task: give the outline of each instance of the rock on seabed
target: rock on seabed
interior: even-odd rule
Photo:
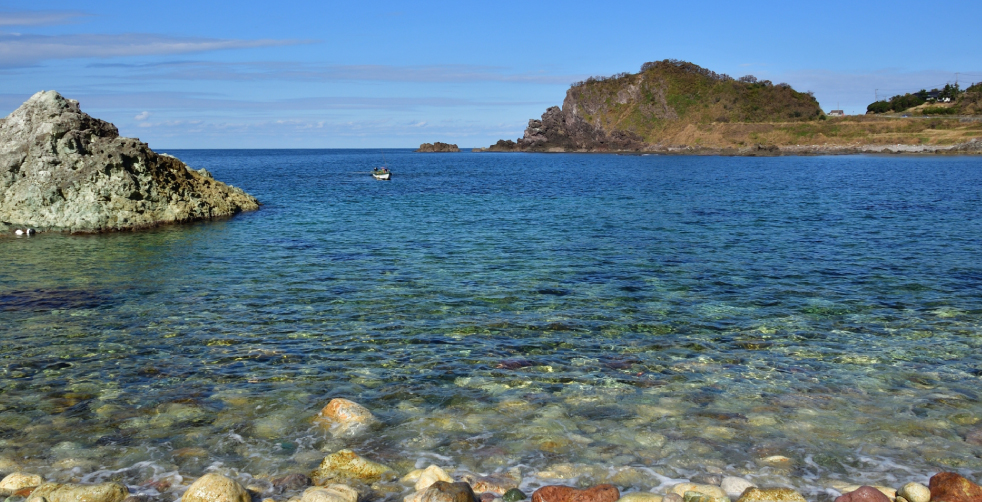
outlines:
[[[235,480],[219,474],[209,473],[196,480],[182,496],[182,502],[251,502],[252,498],[244,486]]]
[[[36,488],[27,499],[27,502],[121,502],[128,496],[128,488],[118,483],[111,482],[90,485],[78,484],[45,483]]]
[[[206,172],[193,171],[181,161],[171,156],[158,154],[137,139],[121,137],[113,124],[94,118],[82,112],[77,101],[66,99],[54,91],[40,91],[0,122],[0,234],[20,226],[46,230],[80,232],[99,232],[131,229],[233,215],[239,212],[259,209],[258,201],[240,189],[215,180]]]

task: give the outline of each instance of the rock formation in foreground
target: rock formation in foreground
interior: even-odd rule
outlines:
[[[240,189],[215,180],[205,169],[194,171],[175,157],[156,153],[137,139],[121,137],[113,124],[91,117],[81,111],[77,101],[66,99],[54,91],[43,91],[34,95],[20,107],[0,122],[0,234],[16,227],[31,227],[43,230],[78,232],[100,232],[132,229],[232,215],[240,212],[258,209],[258,201]]]
[[[460,152],[460,150],[456,144],[449,144],[440,142],[436,142],[432,144],[428,143],[422,143],[417,151],[415,152],[430,153]]]

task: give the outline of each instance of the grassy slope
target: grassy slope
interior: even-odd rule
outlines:
[[[810,94],[797,92],[789,86],[766,83],[747,83],[712,77],[710,72],[689,63],[662,61],[654,64],[639,74],[630,74],[608,79],[589,81],[571,88],[570,97],[576,103],[579,115],[592,124],[607,131],[626,130],[640,135],[647,143],[662,146],[696,146],[714,148],[737,148],[759,144],[784,146],[788,145],[957,144],[982,135],[982,122],[961,122],[956,119],[930,118],[894,118],[861,116],[821,119],[822,113],[818,103]],[[966,101],[974,111],[982,102],[978,96],[966,94]]]

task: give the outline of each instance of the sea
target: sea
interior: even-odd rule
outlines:
[[[982,157],[878,156],[752,157],[482,153],[426,154],[391,150],[173,150],[166,152],[258,197],[262,209],[227,219],[100,235],[45,234],[0,240],[0,473],[29,470],[54,481],[120,481],[134,492],[174,501],[186,485],[205,472],[222,472],[261,488],[280,475],[310,472],[324,456],[345,448],[406,473],[435,463],[453,472],[518,473],[527,492],[546,484],[584,486],[609,481],[624,491],[658,491],[678,481],[714,475],[737,475],[763,486],[792,486],[811,500],[830,500],[847,484],[898,486],[947,470],[982,478]],[[381,424],[359,435],[334,434],[313,420],[332,398],[347,398],[369,408]],[[413,489],[397,484],[374,487],[370,499],[399,500]],[[393,179],[379,182],[369,174],[384,158]]]

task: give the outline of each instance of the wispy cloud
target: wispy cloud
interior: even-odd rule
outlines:
[[[0,11],[0,26],[36,26],[66,24],[86,16],[85,13],[74,11]]]
[[[892,69],[882,69],[874,71],[850,73],[825,70],[803,70],[763,76],[776,82],[785,80],[798,90],[813,90],[824,109],[831,109],[837,106],[858,113],[865,113],[867,105],[877,98],[885,99],[895,95],[913,92],[923,89],[939,88],[950,82],[953,83],[956,77],[954,72],[936,70],[911,72]],[[972,81],[970,77],[964,76],[962,84]]]
[[[301,40],[279,40],[263,39],[253,40],[219,39],[192,37],[172,37],[160,35],[131,33],[118,35],[104,34],[46,35],[22,34],[0,34],[0,67],[22,66],[31,65],[47,60],[81,58],[106,58],[135,56],[181,54],[222,50],[293,45],[312,42]]]
[[[131,71],[130,77],[135,79],[174,80],[250,81],[259,80],[308,81],[376,81],[438,83],[505,82],[551,84],[567,84],[582,79],[584,75],[561,75],[545,73],[516,73],[501,67],[458,64],[406,66],[386,65],[332,65],[285,62],[246,62],[228,63],[205,61],[173,61],[147,64],[93,63],[90,68],[111,68],[116,71],[127,69]]]

